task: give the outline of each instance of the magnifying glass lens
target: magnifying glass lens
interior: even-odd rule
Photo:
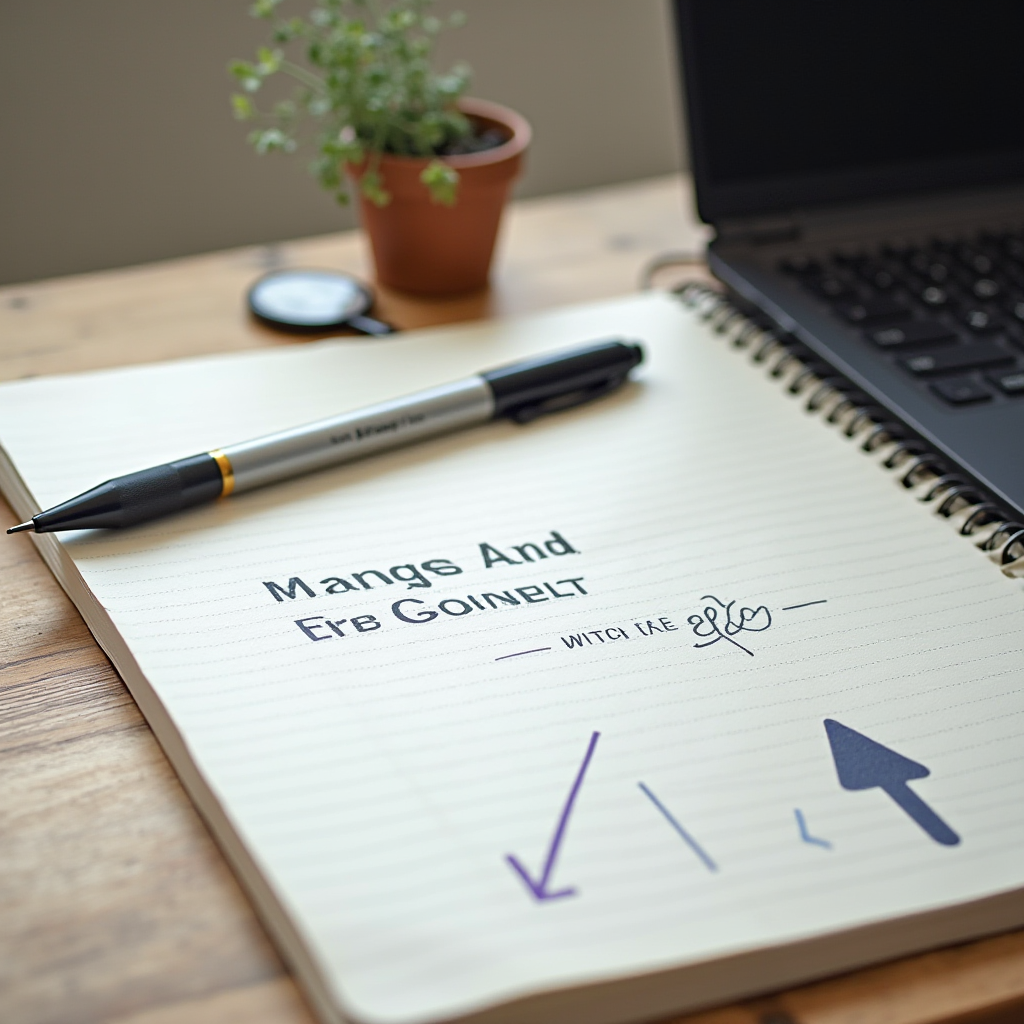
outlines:
[[[337,328],[347,328],[369,335],[381,336],[395,333],[396,327],[366,315],[373,302],[373,296],[369,288],[353,276],[338,271],[298,269],[273,272],[258,280],[248,292],[249,308],[255,317],[271,327],[291,333],[316,333]]]
[[[266,276],[255,284],[249,294],[249,306],[257,316],[278,326],[308,328],[327,328],[344,325],[346,321],[365,312],[369,308],[371,299],[367,290],[354,278],[335,272],[302,270],[280,272]]]

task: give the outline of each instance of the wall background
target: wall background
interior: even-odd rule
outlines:
[[[351,212],[339,208],[308,176],[305,157],[254,154],[244,140],[249,126],[233,121],[228,99],[233,87],[225,67],[231,58],[248,58],[266,39],[266,24],[249,18],[247,0],[34,0],[0,5],[0,283],[12,283],[234,246],[337,231],[354,223]],[[438,11],[457,7],[468,14],[468,25],[441,38],[438,67],[463,57],[475,69],[472,93],[517,108],[532,122],[536,139],[519,196],[541,195],[667,173],[682,166],[680,120],[672,36],[667,0],[444,0]],[[310,4],[289,0],[297,10]]]

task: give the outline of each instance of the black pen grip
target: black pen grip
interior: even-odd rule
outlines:
[[[516,410],[541,407],[554,399],[577,392],[585,393],[592,391],[596,394],[621,381],[643,359],[641,346],[617,340],[610,340],[574,350],[562,358],[546,355],[480,374],[492,390],[495,401],[494,418],[507,417],[517,418]]]
[[[34,519],[36,532],[51,532],[75,529],[118,528],[134,525],[213,500],[222,493],[223,480],[219,466],[211,455],[205,453],[109,480],[80,495],[37,515]]]

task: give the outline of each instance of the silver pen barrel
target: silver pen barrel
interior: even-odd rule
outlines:
[[[217,460],[225,477],[225,493],[244,491],[353,460],[388,449],[490,420],[496,411],[493,390],[480,375],[462,380],[256,439],[228,446],[211,453]],[[228,472],[234,478],[228,488]]]
[[[620,387],[643,357],[641,346],[614,339],[553,355],[537,357],[489,370],[465,379],[327,419],[112,478],[33,517],[8,533],[34,529],[35,533],[129,527],[251,489],[499,418],[508,418],[522,423],[588,402]]]

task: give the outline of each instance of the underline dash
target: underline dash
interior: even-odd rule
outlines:
[[[496,661],[528,654],[551,650],[551,647],[542,647],[544,648],[539,648],[500,656],[494,659]]]
[[[781,610],[794,610],[814,605],[827,603],[827,599],[822,599],[792,606],[785,607]]]

